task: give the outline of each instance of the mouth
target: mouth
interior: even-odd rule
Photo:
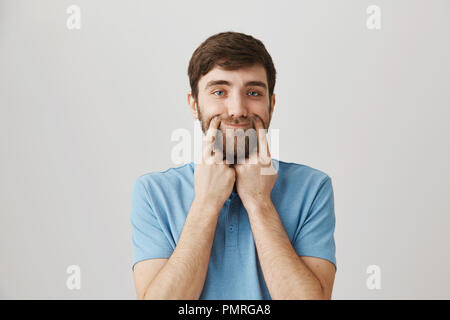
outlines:
[[[233,128],[247,128],[250,124],[250,123],[234,124],[222,123],[223,126]]]

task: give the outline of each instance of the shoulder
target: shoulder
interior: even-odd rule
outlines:
[[[278,178],[284,183],[296,186],[307,186],[314,187],[318,188],[327,181],[331,181],[331,177],[323,171],[313,167],[299,163],[289,162],[278,160],[274,160],[279,163],[278,174]]]
[[[156,171],[145,173],[140,175],[136,178],[134,183],[134,187],[147,192],[147,193],[151,191],[162,192],[173,191],[179,188],[187,186],[193,186],[193,163],[189,163],[180,166],[171,168],[161,171]]]

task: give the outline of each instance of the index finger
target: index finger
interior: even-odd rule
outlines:
[[[271,159],[270,152],[268,146],[267,133],[261,118],[257,117],[255,117],[255,128],[257,132],[258,142],[259,159],[260,159],[262,164],[269,164]]]
[[[219,115],[216,116],[211,119],[213,120],[211,120],[209,125],[209,129],[215,129],[217,130],[221,120]]]
[[[209,127],[207,130],[204,143],[210,143],[214,142],[215,136],[220,123],[220,117],[218,116],[214,116],[210,122]]]
[[[211,156],[212,156],[213,148],[215,140],[218,127],[220,123],[220,118],[219,116],[215,116],[210,122],[209,127],[207,130],[205,137],[203,139],[203,149],[202,153],[204,158],[210,160]]]

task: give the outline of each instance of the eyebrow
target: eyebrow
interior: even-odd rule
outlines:
[[[205,89],[206,90],[210,87],[217,85],[226,85],[231,86],[231,83],[225,80],[211,80],[206,84]],[[249,81],[245,83],[245,86],[257,86],[267,89],[267,87],[265,83],[260,81]]]

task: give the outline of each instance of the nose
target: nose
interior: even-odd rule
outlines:
[[[246,117],[248,116],[248,112],[247,108],[245,104],[245,99],[242,98],[240,94],[235,94],[230,100],[229,98],[228,109],[228,116],[231,118],[235,118]]]

